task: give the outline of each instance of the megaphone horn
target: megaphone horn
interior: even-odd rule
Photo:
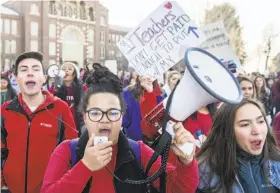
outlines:
[[[209,104],[214,103],[219,101],[231,104],[237,104],[241,102],[242,98],[242,92],[238,82],[234,76],[227,67],[225,67],[221,61],[217,58],[208,52],[202,49],[198,48],[188,48],[185,54],[185,60],[186,68],[183,76],[180,82],[175,89],[170,108],[169,112],[171,117],[178,121],[183,121],[200,108]]]

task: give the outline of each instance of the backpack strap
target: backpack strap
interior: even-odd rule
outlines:
[[[77,148],[78,142],[78,137],[77,139],[73,139],[71,140],[69,145],[71,153],[71,160],[70,165],[71,163],[71,168],[73,168],[75,164],[76,164],[78,160],[77,159],[77,155],[75,149]]]
[[[137,161],[141,167],[141,158],[140,154],[141,156],[140,149],[140,145],[138,144],[139,143],[133,140],[128,138],[128,141],[130,146],[134,152],[136,156]]]
[[[75,164],[76,164],[78,160],[77,161],[77,157],[75,149],[77,148],[78,142],[78,138],[76,139],[71,140],[69,145],[71,153],[71,168],[73,168]],[[133,141],[135,140],[128,139],[129,144],[132,149],[134,152],[136,156],[137,161],[141,167],[140,147],[141,146],[137,143],[139,142]]]

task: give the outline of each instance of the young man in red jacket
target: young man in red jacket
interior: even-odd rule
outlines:
[[[45,80],[43,69],[43,54],[36,52],[29,52],[21,54],[17,59],[15,71],[16,79],[20,88],[21,92],[14,100],[6,102],[1,108],[1,152],[2,158],[1,162],[2,186],[6,185],[12,193],[39,193],[41,188],[44,174],[49,158],[55,147],[65,139],[72,139],[77,137],[77,133],[72,114],[66,103],[46,91],[41,90],[43,84]]]

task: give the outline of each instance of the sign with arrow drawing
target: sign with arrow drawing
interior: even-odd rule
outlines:
[[[195,25],[191,20],[190,16],[186,14],[180,6],[174,1],[170,1],[162,4],[153,12],[138,26],[127,34],[122,40],[117,43],[117,46],[128,60],[130,65],[134,68],[139,75],[150,76],[150,77],[160,79],[165,72],[181,60],[184,56],[179,54],[179,50],[183,47],[198,46],[205,40],[205,36]]]

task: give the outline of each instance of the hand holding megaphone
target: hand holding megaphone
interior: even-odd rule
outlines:
[[[185,129],[182,123],[178,122],[179,123],[175,123],[171,121],[170,121],[167,123],[166,130],[171,136],[173,141],[171,147],[173,151],[180,159],[184,164],[186,164],[190,163],[193,159],[193,158],[195,151],[195,139],[190,132]]]
[[[63,79],[65,76],[65,72],[63,70],[59,70],[56,76],[55,77],[54,86],[55,84],[55,89],[57,90],[61,87],[63,83]]]

